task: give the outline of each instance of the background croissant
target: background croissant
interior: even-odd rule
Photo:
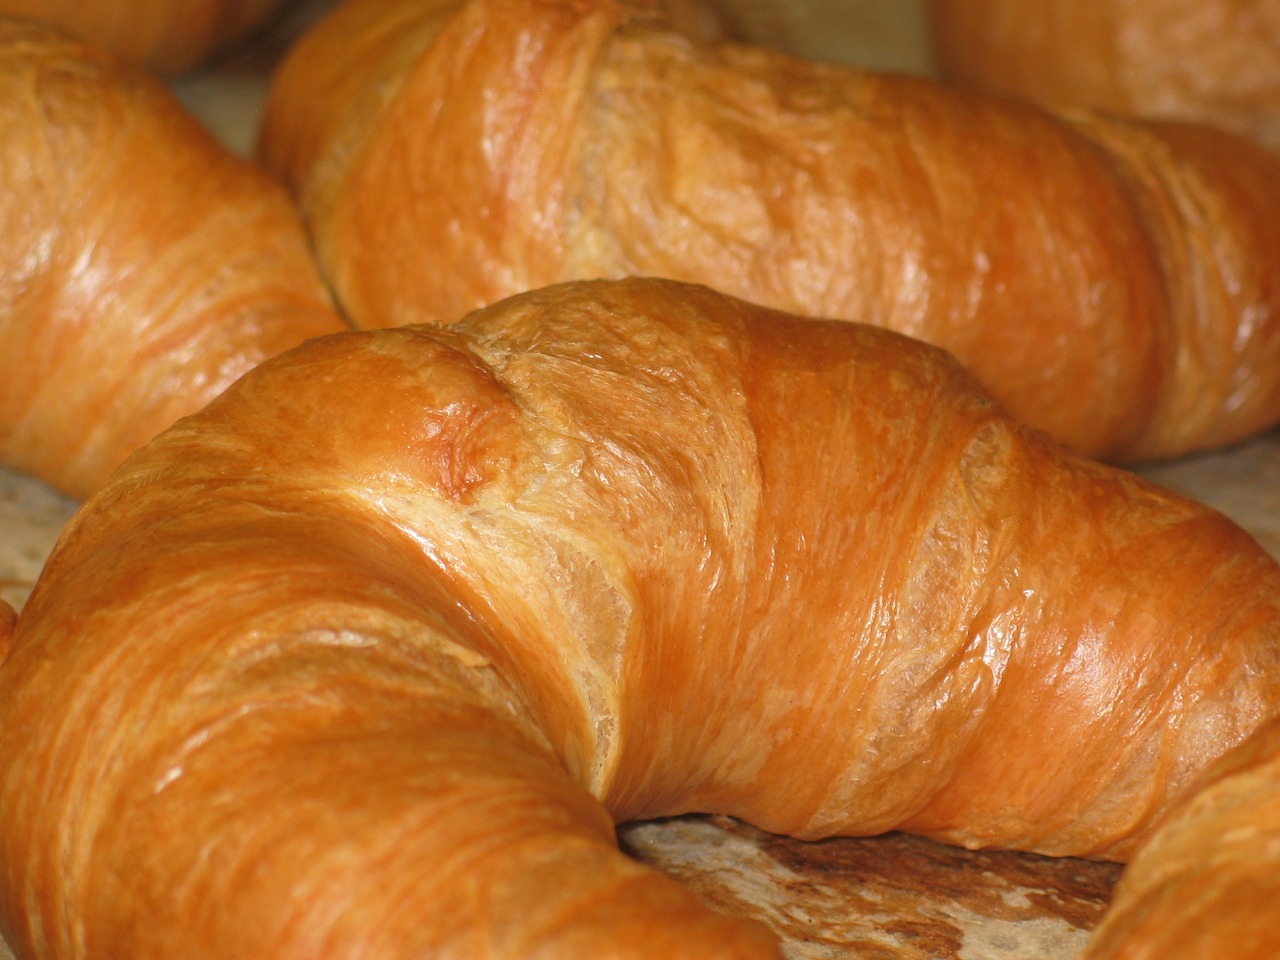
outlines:
[[[937,65],[947,78],[990,92],[1022,97],[1049,104],[1087,107],[1117,113],[1218,124],[1280,150],[1280,4],[1267,0],[1116,0],[1104,3],[1069,0],[927,0]]]
[[[223,150],[159,82],[51,29],[23,21],[0,19],[0,322],[0,460],[79,498],[98,488],[121,459],[180,416],[197,409],[261,360],[313,336],[345,328],[319,278],[299,217],[283,188],[256,166]]]
[[[1012,412],[1087,453],[1120,461],[1164,457],[1239,440],[1275,423],[1280,410],[1280,173],[1277,157],[1217,130],[1080,117],[1069,119],[948,89],[926,80],[820,67],[757,48],[693,45],[665,27],[650,7],[609,0],[587,2],[350,0],[295,46],[278,74],[265,119],[261,155],[297,194],[328,280],[354,322],[372,327],[414,320],[442,322],[507,294],[568,278],[652,274],[707,283],[746,299],[801,313],[873,322],[935,342],[955,353]]]
[[[259,28],[287,6],[290,0],[0,0],[0,15],[17,18],[29,18],[54,26],[110,52],[124,60],[164,75],[180,74],[205,64]]]
[[[905,828],[959,843],[1114,857],[1163,842],[1159,822],[1216,759],[1275,747],[1249,738],[1280,706],[1280,568],[1223,517],[1120,472],[1078,458],[1002,414],[947,355],[880,329],[782,316],[700,288],[637,280],[553,287],[503,302],[445,329],[417,327],[323,337],[263,365],[140,451],[74,519],[14,630],[0,688],[0,922],[22,958],[316,957],[770,957],[776,949],[756,927],[723,918],[615,851],[613,821],[716,809],[801,838]],[[1268,902],[1212,873],[1197,894]]]

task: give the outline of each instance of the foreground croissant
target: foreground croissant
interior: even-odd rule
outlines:
[[[222,149],[159,82],[49,28],[0,17],[0,372],[0,459],[77,498],[96,490],[124,457],[182,415],[194,411],[259,361],[311,337],[345,328],[320,280],[300,219],[283,188],[256,167]]]
[[[71,523],[15,627],[0,681],[0,921],[23,960],[500,957],[775,957],[777,947],[754,925],[713,915],[680,887],[624,858],[614,847],[613,821],[710,809],[803,838],[904,828],[959,843],[1120,858],[1165,836],[1156,827],[1204,771],[1280,710],[1280,569],[1250,538],[1218,514],[1065,451],[1006,417],[945,353],[873,327],[798,319],[667,280],[567,284],[509,299],[446,328],[416,327],[323,337],[263,365],[139,452]],[[1258,905],[1249,888],[1204,891]]]
[[[1280,408],[1280,160],[1256,145],[1204,128],[1113,122],[1093,115],[1066,119],[918,80],[825,68],[755,48],[691,45],[637,0],[349,0],[291,50],[275,81],[263,131],[262,155],[299,196],[324,270],[349,316],[365,326],[450,320],[473,307],[558,280],[640,274],[702,282],[755,302],[801,313],[875,323],[942,345],[962,360],[1013,413],[1093,456],[1124,460],[1163,457],[1238,440],[1276,423]]]

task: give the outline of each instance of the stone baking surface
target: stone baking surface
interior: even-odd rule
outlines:
[[[627,852],[685,882],[717,909],[760,918],[782,937],[791,960],[1057,960],[1075,957],[1104,909],[1120,868],[1114,865],[1004,853],[962,851],[904,835],[807,843],[771,836],[724,817],[687,817],[622,826],[619,837]],[[730,0],[740,10],[739,25],[799,53],[823,59],[926,73],[929,63],[917,0]],[[1145,469],[1145,476],[1213,505],[1238,521],[1274,554],[1280,555],[1280,437],[1270,436],[1224,452]],[[175,84],[182,100],[232,148],[249,154],[270,66],[292,36],[333,0],[303,4],[248,50],[215,69]],[[0,597],[18,608],[24,602],[53,543],[77,505],[27,479],[0,469]],[[0,943],[0,960],[12,959]]]
[[[691,886],[718,910],[762,919],[783,938],[786,955],[793,960],[840,960],[844,958],[881,958],[885,960],[1001,960],[1075,957],[1103,911],[1119,870],[1116,865],[994,852],[964,852],[905,835],[806,843],[770,836],[728,819],[679,818],[671,821],[624,826],[620,834],[625,850]]]

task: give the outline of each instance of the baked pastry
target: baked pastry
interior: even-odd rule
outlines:
[[[34,19],[63,30],[84,41],[109,50],[122,59],[164,75],[179,75],[202,65],[267,22],[272,16],[284,9],[291,0],[0,0],[0,16]]]
[[[123,457],[185,413],[192,412],[261,360],[311,337],[346,328],[320,279],[300,219],[285,190],[257,166],[224,151],[155,78],[39,24],[0,19],[0,253],[0,459],[77,498],[94,491]]]
[[[1197,960],[1230,956],[1238,960],[1266,960],[1280,955],[1280,926],[1273,908],[1280,895],[1280,725],[1274,720],[1245,746],[1222,760],[1156,835],[1122,877],[1111,906],[1084,955],[1084,960]]]
[[[667,280],[568,283],[511,298],[452,324],[349,333],[318,339],[263,364],[137,453],[74,518],[17,623],[0,686],[0,920],[22,960],[370,957],[778,957],[758,927],[716,916],[676,885],[616,852],[613,822],[696,810],[725,812],[800,838],[904,828],[958,843],[1117,858],[1160,842],[1159,822],[1224,754],[1258,749],[1251,737],[1280,707],[1280,567],[1237,527],[1205,508],[1071,453],[1006,416],[944,352],[874,327],[797,318]]]
[[[1019,97],[1045,104],[1091,108],[1113,113],[1220,125],[1280,150],[1280,5],[1271,0],[1113,0],[1103,3],[1074,0],[926,0],[938,67],[947,79],[992,93]]]
[[[513,293],[568,279],[654,274],[704,284],[782,310],[879,324],[935,343],[957,355],[1014,414],[1093,456],[1124,461],[1162,458],[1236,441],[1270,427],[1280,415],[1280,217],[1280,159],[1251,143],[1205,128],[1055,116],[1032,108],[955,91],[924,79],[862,73],[805,63],[759,47],[697,45],[667,27],[653,5],[604,0],[349,0],[295,45],[276,76],[262,133],[261,156],[296,192],[328,281],[352,321],[367,326],[450,321],[465,311]]]

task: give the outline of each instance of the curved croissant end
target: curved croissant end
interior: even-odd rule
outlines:
[[[0,16],[31,18],[63,30],[81,40],[110,51],[125,61],[165,75],[176,75],[200,66],[249,34],[285,7],[289,0],[0,0]]]
[[[504,301],[447,328],[415,327],[323,337],[266,363],[137,453],[71,523],[22,615],[0,685],[0,917],[23,960],[359,957],[777,957],[776,948],[755,926],[716,917],[675,884],[628,861],[614,848],[613,821],[715,810],[803,838],[904,828],[958,843],[1121,858],[1140,846],[1207,768],[1280,711],[1280,569],[1247,535],[1210,510],[1074,455],[1007,418],[943,352],[873,327],[799,319],[668,280],[564,284]]]
[[[1205,960],[1229,956],[1235,960],[1269,960],[1280,955],[1280,928],[1273,906],[1280,901],[1280,722],[1275,721],[1219,763],[1144,849],[1122,877],[1114,901],[1085,953],[1085,960]]]
[[[284,189],[260,169],[222,149],[157,80],[35,23],[0,20],[0,237],[0,460],[79,498],[96,489],[125,456],[184,414],[194,411],[259,361],[311,337],[345,329],[319,279],[302,225]]]

